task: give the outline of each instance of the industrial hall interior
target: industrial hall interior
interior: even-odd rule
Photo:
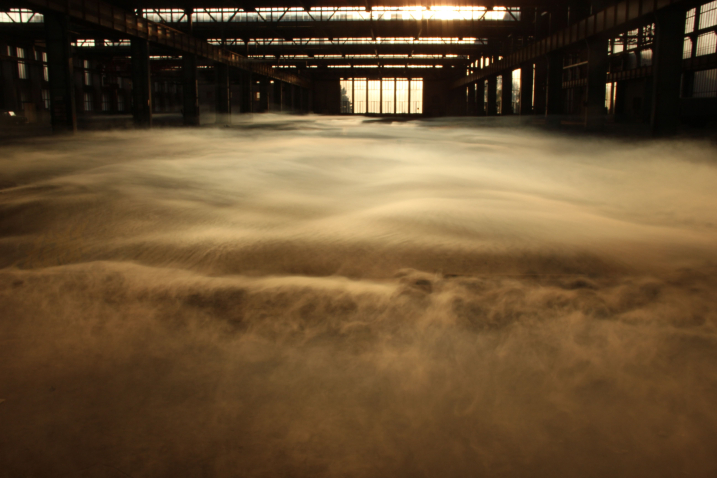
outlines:
[[[0,59],[2,66],[0,109],[33,125],[51,124],[55,131],[102,125],[151,125],[153,121],[189,125],[230,122],[233,114],[268,112],[286,112],[327,114],[398,115],[414,117],[518,115],[601,131],[607,124],[641,125],[654,134],[672,134],[683,125],[701,127],[715,122],[717,86],[717,4],[710,2],[643,0],[621,1],[520,0],[493,2],[390,0],[338,1],[170,2],[3,1],[0,13]]]
[[[0,0],[0,478],[716,478],[717,468],[717,0]]]

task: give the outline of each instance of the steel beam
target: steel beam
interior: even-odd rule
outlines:
[[[599,34],[610,34],[634,24],[643,17],[657,12],[668,7],[680,4],[684,5],[690,3],[689,0],[624,0],[608,8],[575,23],[570,26],[505,57],[504,59],[492,64],[485,68],[468,76],[463,77],[452,83],[451,88],[458,88],[518,66],[523,63],[534,60],[554,51],[558,51]],[[684,23],[684,17],[680,20]]]
[[[128,37],[141,39],[180,51],[184,54],[193,54],[215,62],[250,71],[272,78],[306,87],[312,85],[309,80],[284,71],[276,71],[269,65],[254,62],[236,53],[214,45],[168,26],[139,17],[121,8],[99,0],[23,0],[31,8],[45,14],[54,12],[68,16],[72,19],[121,34]]]

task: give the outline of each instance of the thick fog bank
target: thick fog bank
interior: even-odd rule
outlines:
[[[0,146],[0,477],[660,477],[717,476],[717,165],[714,147],[698,142],[646,142],[640,144],[555,136],[518,129],[480,128],[470,122],[363,123],[361,119],[266,116],[229,128],[110,132],[17,142]]]

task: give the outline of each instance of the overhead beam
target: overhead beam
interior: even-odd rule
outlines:
[[[270,65],[254,62],[236,53],[211,44],[170,27],[139,17],[123,9],[99,0],[24,0],[32,9],[42,12],[54,12],[64,14],[75,20],[120,33],[128,37],[138,38],[182,52],[195,55],[220,63],[245,70],[306,88],[311,88],[311,83],[308,79],[283,71],[275,71]]]
[[[450,88],[459,88],[511,69],[517,68],[522,64],[533,61],[552,52],[560,50],[599,34],[606,34],[614,31],[618,31],[648,15],[653,14],[658,10],[680,3],[688,3],[688,0],[625,0],[573,24],[562,30],[548,37],[534,43],[474,73],[453,82]]]

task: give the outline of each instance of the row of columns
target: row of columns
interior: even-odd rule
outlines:
[[[541,61],[521,66],[520,111],[512,111],[512,69],[487,78],[487,104],[484,104],[483,83],[479,83],[478,95],[468,94],[468,109],[471,114],[497,116],[497,77],[502,75],[502,114],[545,115],[549,122],[557,121],[563,111],[563,53],[558,51],[547,54]],[[653,74],[651,130],[656,137],[675,134],[679,128],[680,112],[680,91],[684,34],[685,7],[672,7],[658,10],[655,15],[655,42],[653,48]],[[609,62],[607,37],[592,37],[586,41],[588,63],[587,68],[587,92],[585,108],[585,128],[591,132],[603,129],[606,115],[605,106]],[[533,88],[535,96],[533,105]]]
[[[47,45],[51,110],[51,121],[54,132],[74,132],[77,128],[77,119],[69,17],[59,13],[47,13],[44,17]],[[248,71],[238,71],[238,78],[241,88],[241,113],[273,111],[285,112],[292,111],[310,111],[311,91],[300,87],[264,77],[257,77]],[[147,128],[152,127],[152,97],[149,41],[143,39],[131,38],[131,61],[133,108],[133,119],[136,127]],[[183,102],[183,124],[189,126],[200,125],[199,89],[197,55],[183,53],[182,58]],[[215,64],[216,102],[216,123],[229,124],[231,117],[231,91],[230,68],[224,64]]]

